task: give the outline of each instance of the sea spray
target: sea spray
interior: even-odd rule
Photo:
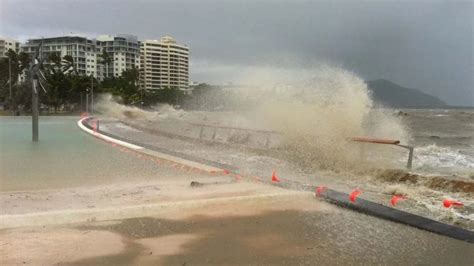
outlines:
[[[325,66],[319,68],[296,71],[292,70],[267,68],[255,69],[249,74],[241,78],[237,84],[252,84],[243,86],[236,86],[230,90],[220,89],[207,91],[201,97],[202,105],[208,107],[210,101],[221,109],[232,110],[228,112],[205,112],[176,110],[168,105],[157,105],[150,111],[118,104],[112,96],[104,95],[97,105],[97,109],[109,116],[124,120],[134,120],[135,124],[140,121],[160,121],[171,127],[178,124],[188,122],[247,128],[255,128],[279,132],[278,144],[272,146],[284,150],[286,158],[305,169],[351,170],[355,168],[380,167],[401,167],[399,160],[406,153],[403,149],[381,145],[355,143],[350,140],[354,136],[365,136],[395,139],[405,143],[410,139],[402,123],[391,111],[375,106],[365,82],[352,72],[339,68]],[[241,139],[234,134],[248,134],[242,131],[233,131],[224,140]],[[215,139],[222,139],[218,135]]]
[[[100,94],[95,108],[98,112],[107,116],[122,120],[129,119],[133,120],[137,120],[154,121],[158,119],[175,118],[179,118],[184,115],[184,110],[177,110],[171,106],[167,104],[158,104],[152,107],[148,111],[134,106],[120,104],[120,97],[114,96],[110,94]]]
[[[289,158],[293,161],[304,167],[339,170],[373,166],[366,158],[374,154],[378,157],[399,157],[400,150],[372,145],[351,142],[351,137],[360,135],[382,138],[396,139],[406,143],[408,135],[401,122],[388,111],[380,108],[375,108],[366,84],[362,79],[350,72],[339,68],[324,67],[310,71],[313,77],[305,81],[288,80],[284,86],[279,76],[279,84],[270,84],[258,88],[259,92],[258,106],[255,106],[255,117],[265,128],[281,132],[283,136],[282,144]],[[391,158],[387,160],[377,160],[378,165],[382,164],[389,165]]]

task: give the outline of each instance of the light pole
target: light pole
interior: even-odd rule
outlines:
[[[39,134],[38,125],[39,116],[38,99],[38,91],[37,87],[38,83],[38,77],[33,76],[32,79],[32,140],[37,143]]]
[[[41,41],[38,47],[35,55],[31,62],[29,72],[29,78],[31,79],[32,89],[32,138],[33,142],[37,142],[39,133],[38,124],[39,117],[38,94],[39,94],[38,89],[38,83],[40,83],[39,78],[40,80],[40,74],[43,78],[45,76],[41,72],[40,68],[43,62],[44,58],[41,58],[41,49],[43,42]]]
[[[93,116],[94,110],[94,82],[93,84],[94,78],[92,74],[91,76],[91,113]]]
[[[89,91],[87,88],[86,93],[86,112],[88,115],[89,111]]]

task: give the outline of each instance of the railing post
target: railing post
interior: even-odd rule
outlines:
[[[408,147],[409,151],[409,155],[407,163],[407,169],[411,169],[412,167],[412,163],[414,151],[414,147]]]

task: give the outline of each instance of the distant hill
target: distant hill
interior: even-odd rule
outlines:
[[[447,107],[447,104],[438,98],[422,92],[418,90],[414,89],[406,88],[400,86],[390,81],[382,79],[377,79],[379,80],[367,81],[368,88],[372,93],[375,102],[383,104],[384,106],[398,108],[436,108]]]

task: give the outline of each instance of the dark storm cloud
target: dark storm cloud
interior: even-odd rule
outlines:
[[[407,87],[419,88],[453,104],[474,105],[473,20],[473,5],[471,1],[446,2],[436,1],[330,1],[326,2],[298,1],[265,1],[256,3],[251,1],[216,1],[212,2],[194,1],[80,1],[22,0],[12,1],[0,0],[1,19],[0,34],[18,38],[58,35],[71,32],[91,35],[114,33],[134,33],[142,39],[170,35],[191,47],[193,66],[220,65],[234,71],[239,67],[225,67],[223,66],[272,65],[279,66],[294,65],[311,67],[322,62],[335,64],[356,72],[366,79],[386,78]],[[191,69],[194,79],[227,80],[221,76],[214,76],[205,69]],[[226,72],[215,72],[222,75]]]

